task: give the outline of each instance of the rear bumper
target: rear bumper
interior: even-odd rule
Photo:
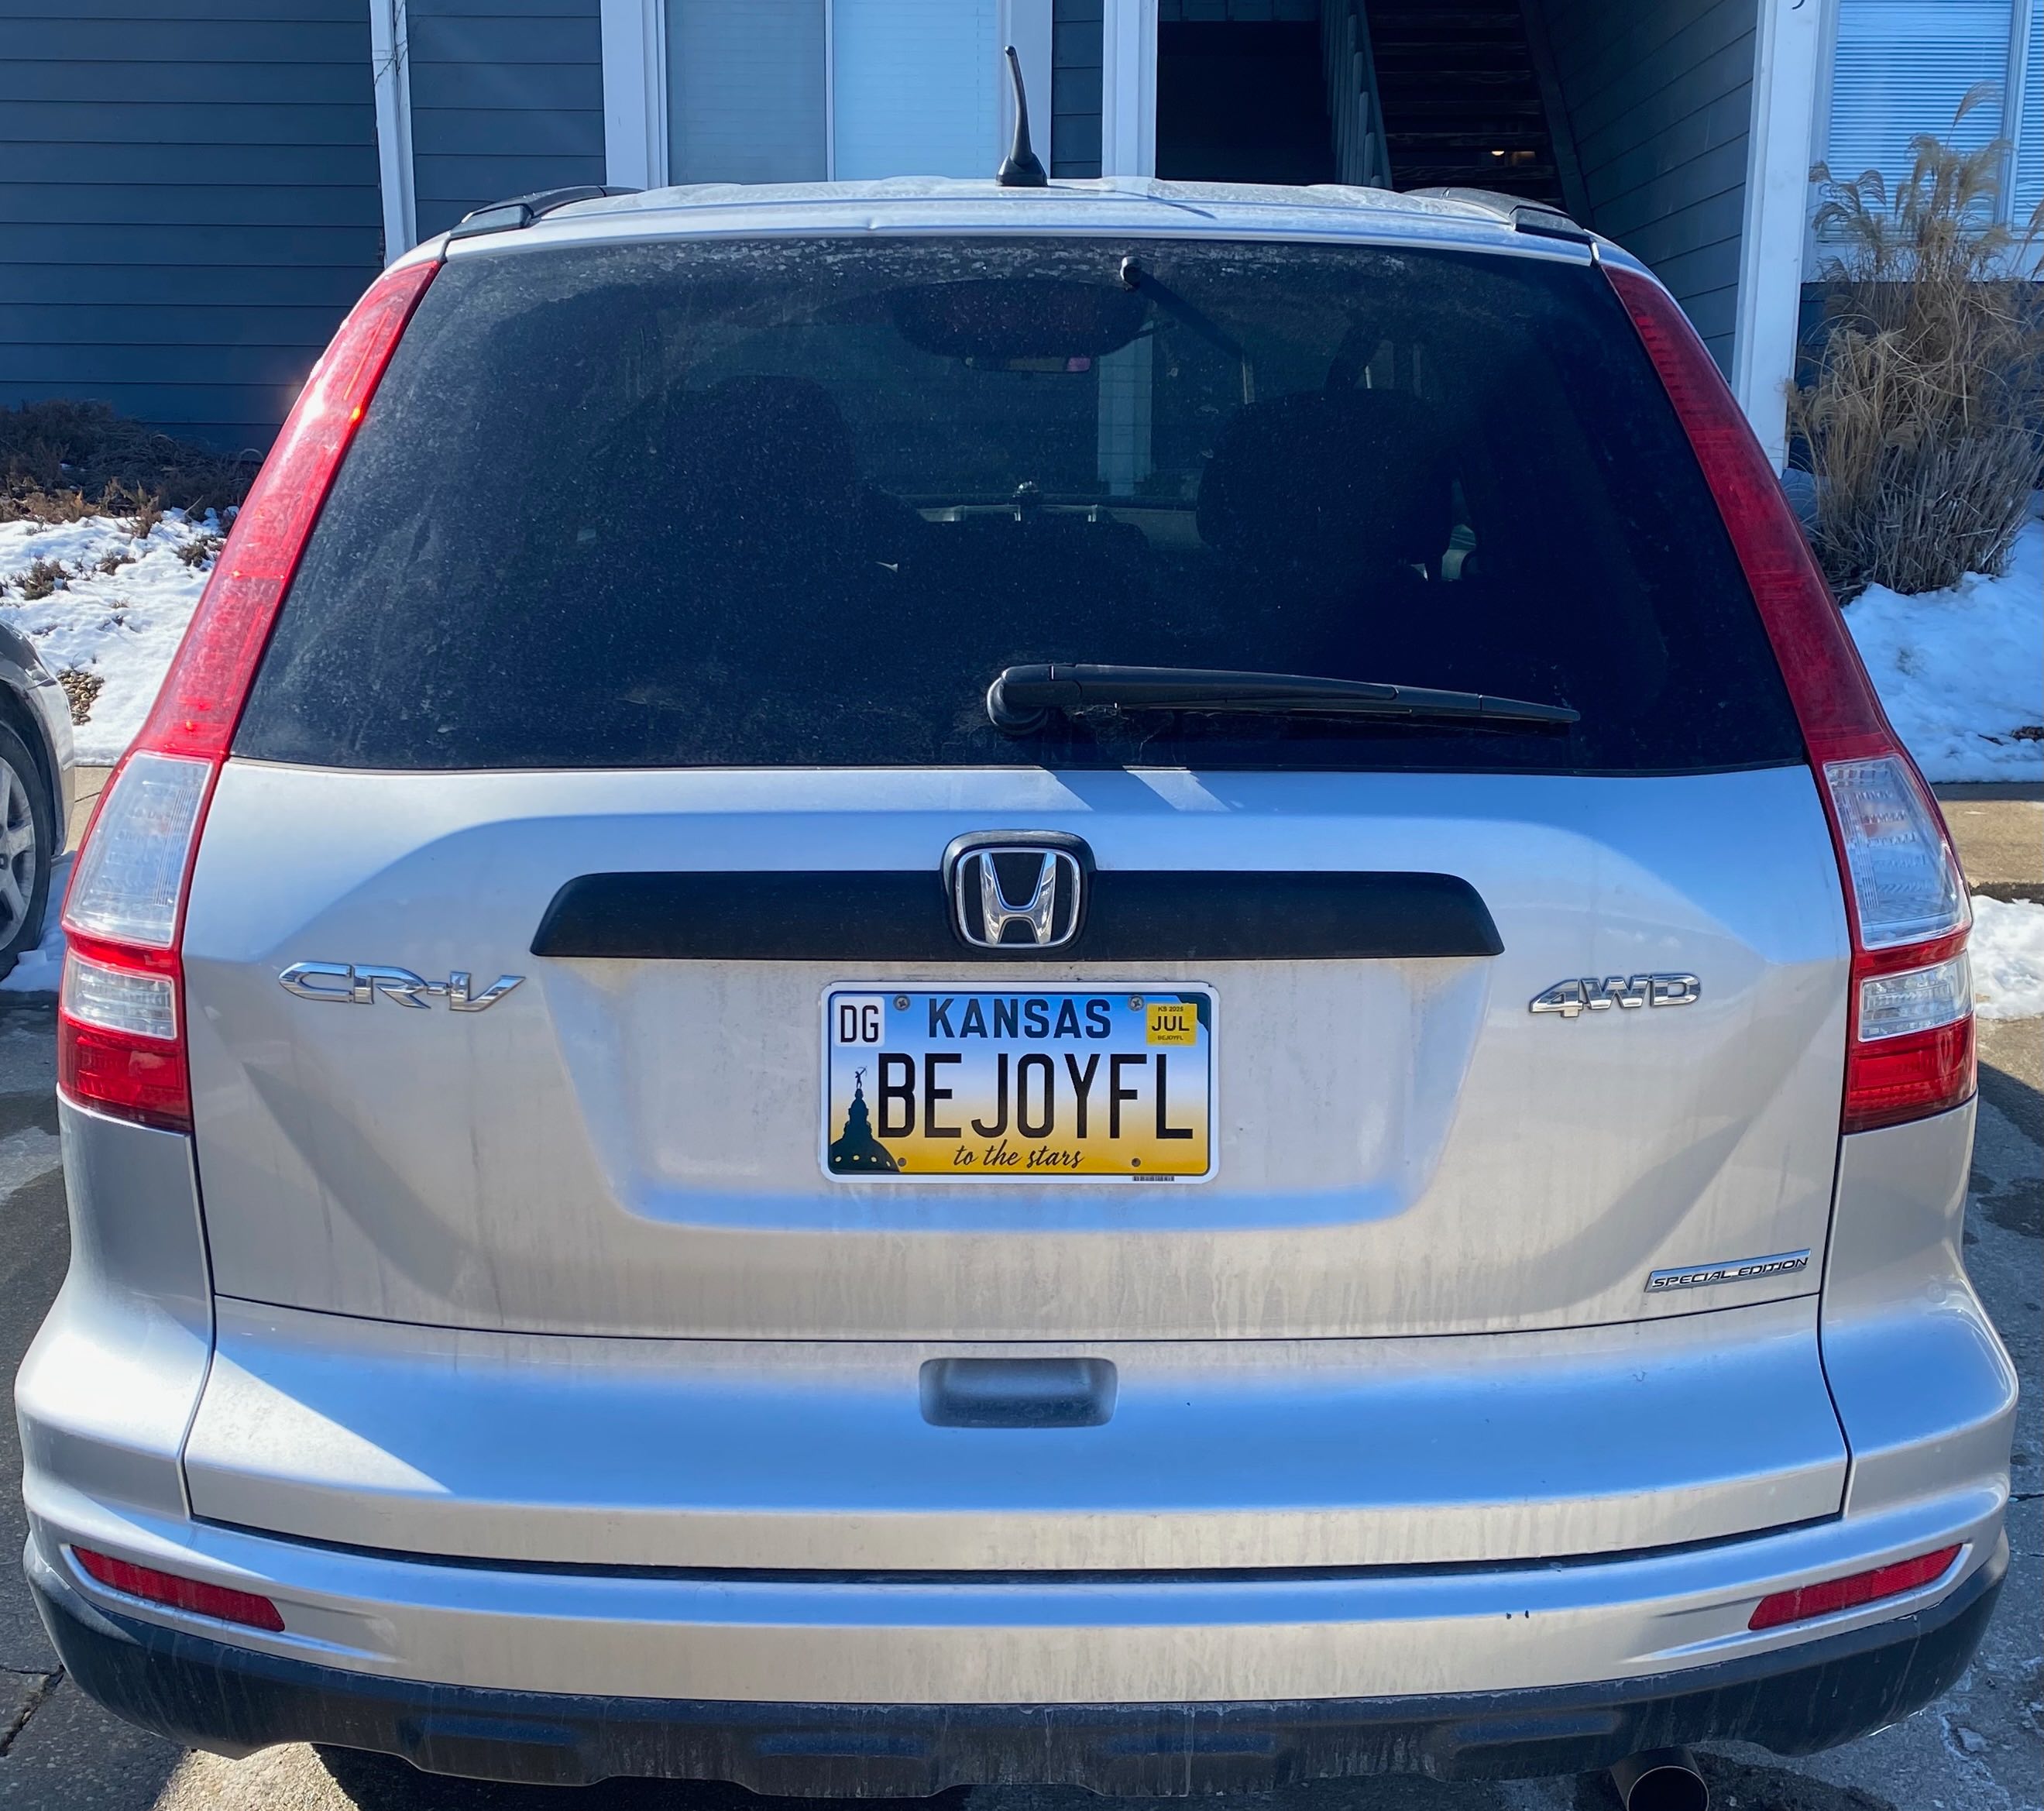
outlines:
[[[1750,1740],[1784,1753],[1808,1753],[1865,1734],[1925,1705],[1956,1680],[1981,1638],[2007,1570],[2004,1543],[1936,1601],[1912,1613],[1712,1663],[1604,1682],[1460,1694],[1233,1701],[1031,1704],[778,1703],[493,1690],[385,1678],[231,1644],[87,1602],[64,1560],[46,1558],[32,1537],[27,1570],[63,1663],[86,1692],[128,1719],[182,1743],[236,1755],[279,1742],[307,1740],[397,1755],[428,1771],[492,1779],[568,1784],[619,1775],[730,1780],[759,1792],[815,1796],[912,1797],[966,1783],[1057,1782],[1123,1796],[1265,1789],[1309,1779],[1412,1771],[1442,1778],[1509,1778],[1591,1771],[1648,1748],[1719,1740]]]

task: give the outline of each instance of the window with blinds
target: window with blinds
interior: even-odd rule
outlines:
[[[2012,183],[2004,185],[2004,209],[2015,198],[2023,218],[2035,204],[2044,151],[2044,123],[2039,121],[2038,88],[2044,80],[2044,58],[2011,56],[2022,42],[2017,26],[2026,25],[2033,42],[2044,24],[2044,0],[1839,0],[1826,160],[1835,179],[1851,180],[1869,169],[1881,172],[1891,195],[1911,169],[1911,141],[1921,133],[1932,133],[1966,150],[1978,148],[2022,125]],[[1954,126],[1954,117],[1969,90],[1984,83],[1994,93]],[[2020,110],[2007,106],[2013,75],[2023,87]],[[2019,198],[2027,183],[2032,198],[2025,205]]]
[[[669,179],[674,183],[785,183],[825,179],[828,171],[824,0],[667,0]]]
[[[912,175],[990,175],[1001,156],[1001,64],[998,0],[666,0],[670,182],[799,182]]]

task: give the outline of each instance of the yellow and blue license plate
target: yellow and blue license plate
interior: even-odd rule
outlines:
[[[1215,996],[1211,988],[1174,984],[1166,989],[1019,990],[841,987],[824,996],[824,1169],[834,1178],[942,1178],[959,1181],[1193,1181],[1213,1174]]]

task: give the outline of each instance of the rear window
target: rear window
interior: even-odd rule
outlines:
[[[401,769],[893,764],[1683,771],[1800,759],[1795,723],[1749,593],[1678,425],[1618,304],[1593,269],[1530,257],[1266,243],[822,237],[517,250],[457,259],[433,283],[390,366],[305,552],[236,738],[239,755],[324,766]],[[1245,669],[1460,689],[1574,708],[1566,731],[1190,711],[1088,711],[1014,737],[989,722],[986,691],[1005,667],[1046,661]]]

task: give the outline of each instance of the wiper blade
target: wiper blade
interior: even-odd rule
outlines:
[[[1497,724],[1534,728],[1564,728],[1579,721],[1580,713],[1570,707],[1469,692],[1307,675],[1220,669],[1165,667],[1108,663],[1042,663],[1010,666],[995,678],[986,696],[989,721],[1005,733],[1020,736],[1040,729],[1051,713],[1102,708],[1333,716]]]

